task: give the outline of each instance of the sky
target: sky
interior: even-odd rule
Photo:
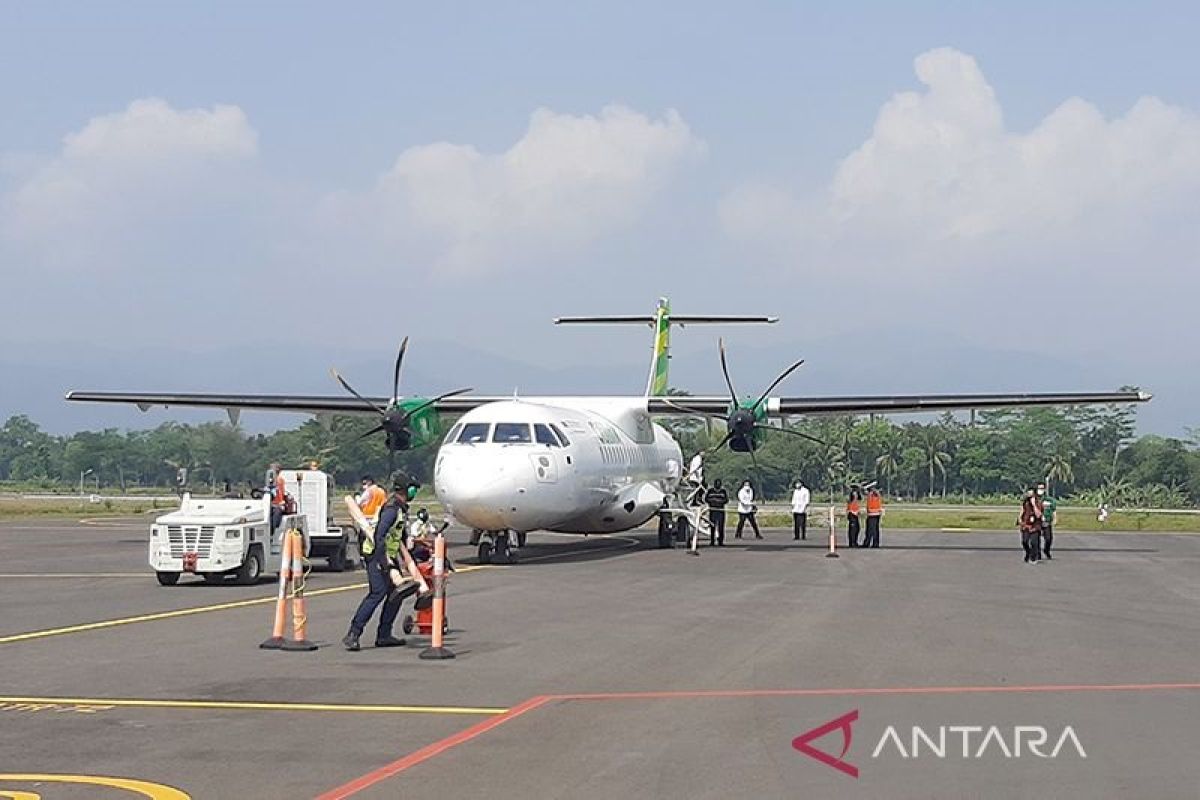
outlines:
[[[644,342],[626,333],[554,331],[548,320],[561,314],[648,313],[662,294],[682,313],[769,313],[783,318],[773,329],[729,334],[747,353],[805,352],[807,343],[847,341],[841,374],[933,375],[940,389],[1005,390],[1105,390],[1127,382],[1156,392],[1152,429],[1173,434],[1200,423],[1188,400],[1200,387],[1193,319],[1200,251],[1200,59],[1193,40],[1200,11],[1185,3],[444,3],[0,3],[0,360],[11,375],[0,395],[0,413],[44,413],[65,388],[238,390],[244,362],[219,385],[190,385],[162,361],[216,356],[263,366],[252,390],[328,387],[329,353],[387,361],[405,333],[439,353],[453,347],[550,370],[639,364],[624,391],[640,389]],[[708,359],[715,347],[711,334],[687,331],[676,350]],[[64,364],[51,390],[17,391],[50,362]],[[836,394],[848,380],[831,374],[828,386],[801,385],[795,392]],[[994,387],[978,362],[1003,352]],[[776,363],[747,363],[742,369],[767,380]],[[91,385],[72,382],[72,362]]]

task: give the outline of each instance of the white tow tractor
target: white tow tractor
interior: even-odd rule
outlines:
[[[277,569],[283,533],[292,528],[304,534],[306,554],[311,557],[324,557],[335,572],[352,566],[357,556],[357,539],[341,528],[332,524],[332,511],[328,503],[332,479],[319,470],[284,470],[285,491],[294,499],[295,513],[286,515],[272,536],[270,528],[270,498],[197,498],[185,493],[180,509],[159,517],[152,526],[149,544],[149,562],[162,586],[174,585],[182,574],[200,574],[207,583],[220,584],[232,575],[240,585],[257,583],[265,571]]]

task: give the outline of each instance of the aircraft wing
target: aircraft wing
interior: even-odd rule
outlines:
[[[338,414],[375,416],[377,412],[369,408],[356,398],[348,396],[164,393],[131,393],[99,391],[69,391],[65,397],[67,401],[109,403],[135,405],[144,411],[154,406],[175,407],[212,408],[227,410],[233,416],[234,412],[245,410],[287,412],[315,414]],[[435,405],[440,413],[464,413],[484,404],[510,398],[474,396],[457,396],[438,401]],[[374,405],[386,408],[391,402],[391,398],[379,397],[365,397]]]
[[[1001,394],[841,396],[837,397],[784,397],[768,398],[766,405],[767,411],[774,416],[801,416],[835,414],[861,415],[1048,406],[1094,405],[1148,402],[1152,396],[1144,392],[1108,392],[1104,393],[1041,393]],[[729,397],[700,397],[679,396],[668,398],[648,398],[649,413],[666,415],[695,412],[725,416],[729,411],[730,401]]]

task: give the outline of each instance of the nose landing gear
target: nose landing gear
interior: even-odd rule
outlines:
[[[517,549],[510,541],[510,531],[488,531],[480,532],[478,544],[478,559],[480,564],[516,564],[519,558]],[[523,534],[517,533],[517,542],[523,542],[524,538]]]

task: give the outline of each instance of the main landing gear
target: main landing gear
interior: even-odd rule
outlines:
[[[477,531],[472,533],[472,541],[478,543],[478,559],[480,564],[517,564],[519,547],[512,545],[509,531]],[[525,537],[522,532],[510,532],[515,533],[518,545],[523,546]]]

